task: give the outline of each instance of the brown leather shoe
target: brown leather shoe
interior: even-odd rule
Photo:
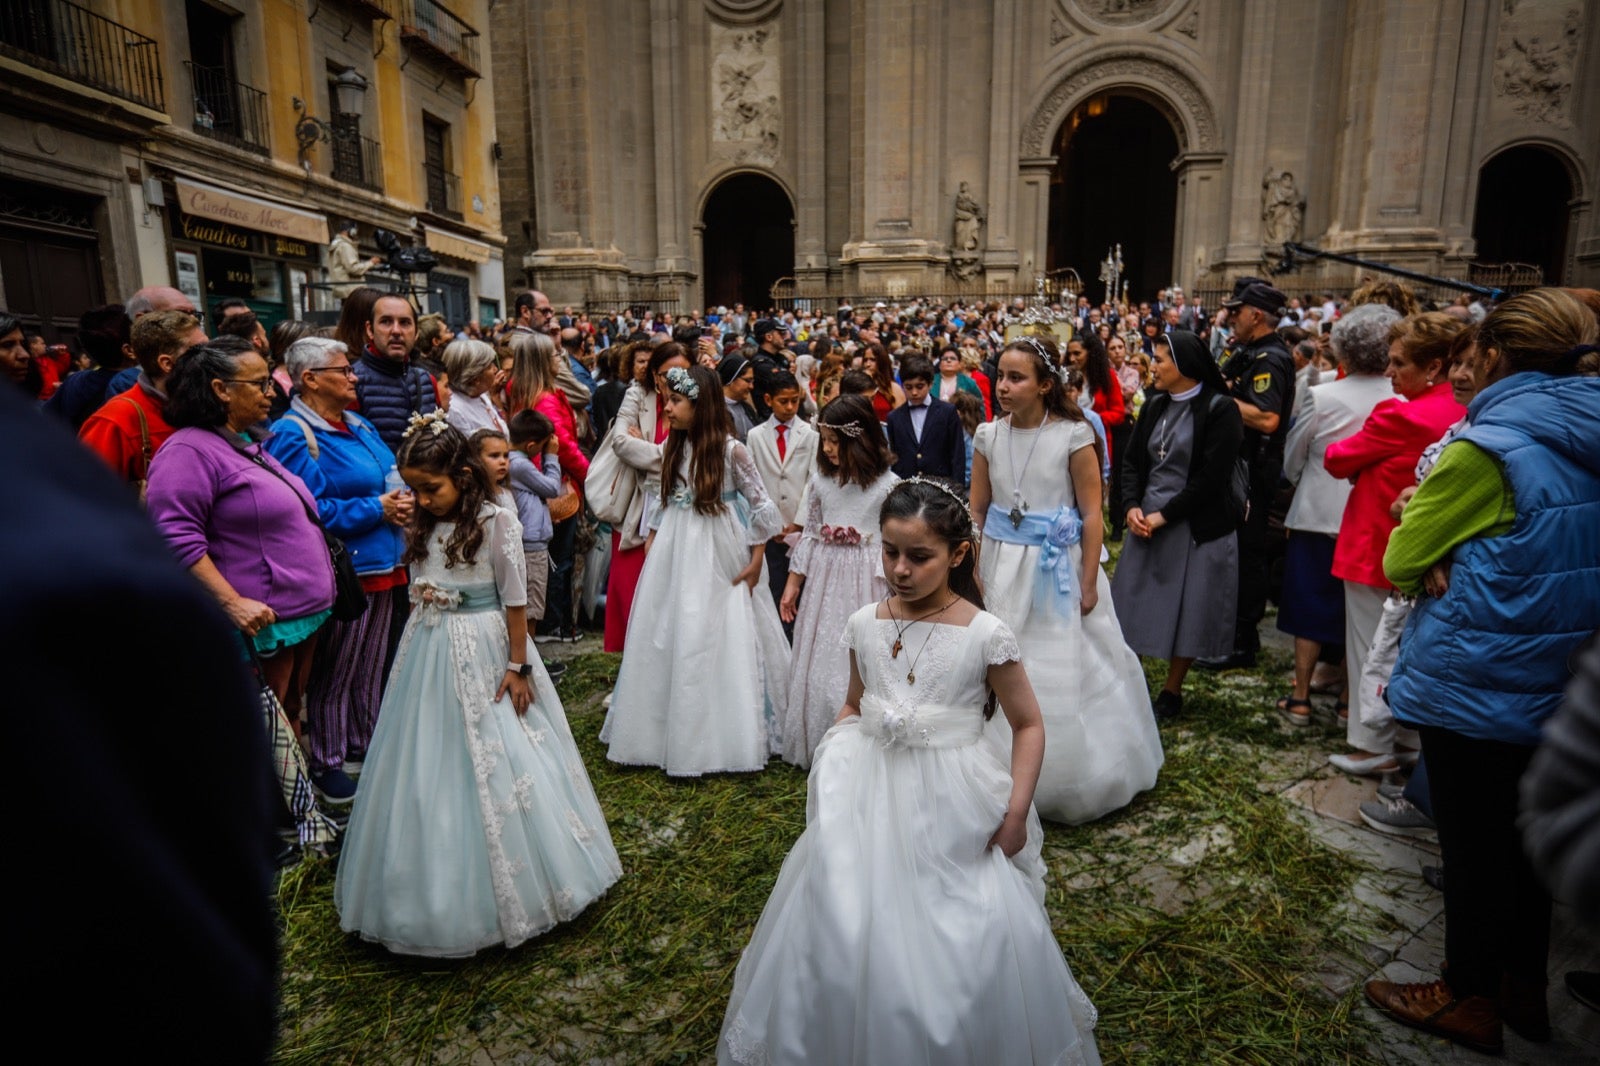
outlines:
[[[1505,974],[1502,979],[1499,1007],[1503,1021],[1522,1037],[1532,1042],[1542,1043],[1552,1038],[1546,994],[1547,982],[1524,979]]]
[[[1485,996],[1470,996],[1457,999],[1443,980],[1424,983],[1397,983],[1374,979],[1365,985],[1365,997],[1375,1007],[1400,1023],[1486,1054],[1500,1054],[1503,1050],[1503,1033],[1500,1013],[1494,1001]]]

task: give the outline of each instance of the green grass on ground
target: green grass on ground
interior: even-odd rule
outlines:
[[[780,763],[757,775],[674,781],[657,772],[610,765],[598,741],[599,701],[613,681],[618,657],[596,653],[576,658],[560,689],[626,869],[623,880],[579,919],[513,951],[491,950],[459,963],[404,959],[340,933],[332,902],[333,865],[310,861],[282,876],[278,895],[284,933],[280,1063],[543,1062],[710,1063],[733,971],[785,855],[804,824],[805,775]],[[1269,655],[1258,671],[1192,676],[1185,719],[1162,730],[1168,759],[1158,786],[1124,811],[1088,827],[1047,829],[1046,854],[1052,874],[1047,905],[1059,941],[1078,979],[1100,1011],[1098,1041],[1107,1063],[1332,1063],[1360,1059],[1363,1035],[1351,1013],[1353,998],[1332,999],[1314,979],[1324,957],[1347,948],[1332,916],[1356,874],[1348,862],[1316,843],[1280,798],[1260,785],[1276,754],[1316,741],[1279,727],[1269,704],[1287,663]]]

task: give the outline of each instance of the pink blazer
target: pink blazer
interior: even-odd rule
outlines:
[[[1354,487],[1345,506],[1335,548],[1332,576],[1382,589],[1391,588],[1381,565],[1389,536],[1398,523],[1390,517],[1389,508],[1402,489],[1415,484],[1415,466],[1423,450],[1466,414],[1466,409],[1455,402],[1449,382],[1441,382],[1410,402],[1397,397],[1377,404],[1357,433],[1327,446],[1324,465],[1330,476],[1354,480]]]

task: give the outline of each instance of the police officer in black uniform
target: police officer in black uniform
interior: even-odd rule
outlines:
[[[1224,304],[1234,330],[1231,354],[1222,371],[1243,418],[1245,429],[1240,455],[1249,463],[1249,512],[1239,529],[1239,583],[1234,651],[1227,657],[1199,660],[1196,665],[1210,670],[1254,666],[1260,643],[1257,628],[1265,613],[1269,582],[1266,550],[1269,512],[1282,470],[1284,447],[1294,395],[1294,363],[1290,352],[1275,330],[1286,300],[1282,292],[1261,280],[1250,279]]]

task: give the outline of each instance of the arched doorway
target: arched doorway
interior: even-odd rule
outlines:
[[[724,179],[707,198],[703,214],[703,272],[706,306],[743,304],[748,308],[766,308],[770,303],[769,290],[775,281],[794,272],[794,210],[786,193],[775,180],[757,173],[739,173]]]
[[[1482,263],[1527,263],[1542,266],[1546,284],[1563,283],[1571,199],[1573,195],[1572,181],[1565,165],[1555,153],[1541,146],[1522,145],[1494,155],[1480,170],[1473,226],[1477,260]]]
[[[1101,263],[1111,246],[1121,243],[1130,299],[1143,301],[1172,282],[1177,178],[1170,165],[1180,152],[1177,136],[1167,116],[1145,100],[1112,92],[1091,98],[1066,117],[1057,133],[1052,153],[1057,160],[1050,187],[1047,261],[1049,270],[1074,267],[1082,278],[1092,301],[1098,303],[1104,290],[1098,279]]]

